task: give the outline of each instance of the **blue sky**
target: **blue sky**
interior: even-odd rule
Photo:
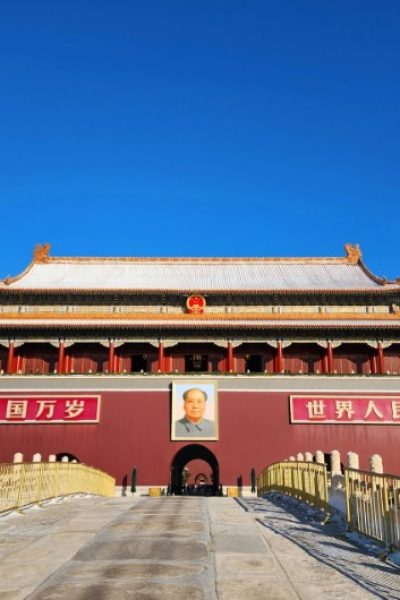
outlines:
[[[399,218],[400,94],[400,3],[396,1],[278,0],[108,0],[0,0],[0,202],[2,249],[0,256],[0,277],[16,274],[29,263],[35,242],[51,242],[53,255],[341,256],[345,242],[360,243],[366,264],[379,275],[400,276],[398,245]]]

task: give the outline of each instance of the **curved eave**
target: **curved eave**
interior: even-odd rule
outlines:
[[[358,263],[360,267],[369,278],[376,283],[383,286],[388,285],[397,285],[396,281],[388,280],[388,279],[384,277],[380,277],[374,274],[365,264],[361,257],[360,257],[358,261]]]
[[[190,295],[194,293],[199,293],[206,297],[214,295],[266,295],[270,296],[277,295],[283,295],[288,296],[297,294],[304,295],[349,295],[353,294],[357,295],[393,293],[400,292],[400,284],[387,283],[381,287],[371,288],[330,288],[324,289],[308,288],[274,289],[276,288],[254,289],[217,289],[204,291],[198,288],[188,289],[159,288],[155,289],[109,288],[100,289],[92,288],[12,288],[0,285],[0,292],[11,293],[17,295],[23,294],[38,295],[54,295],[67,294],[80,295],[84,294],[91,295],[106,295],[119,294],[136,296],[156,294],[157,295]]]
[[[16,282],[20,280],[24,277],[31,271],[35,264],[35,260],[32,260],[24,270],[20,273],[14,276],[7,276],[5,279],[1,280],[0,278],[0,289],[9,289],[9,286]]]
[[[0,329],[63,329],[67,330],[72,329],[137,329],[189,329],[194,330],[209,329],[269,329],[284,329],[317,330],[336,329],[341,330],[345,329],[358,330],[374,329],[379,330],[396,330],[400,328],[400,321],[388,323],[377,322],[355,323],[330,321],[321,323],[297,322],[277,322],[273,321],[251,322],[247,321],[239,322],[223,322],[219,321],[199,322],[166,322],[149,320],[136,322],[128,321],[103,321],[99,323],[98,321],[54,322],[45,321],[41,322],[21,321],[8,321],[0,324]]]

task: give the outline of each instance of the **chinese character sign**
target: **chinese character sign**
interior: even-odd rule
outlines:
[[[54,395],[38,396],[26,396],[16,395],[8,396],[2,395],[0,398],[0,424],[35,423],[85,423],[98,422],[100,417],[100,396],[84,396],[78,395],[72,396],[58,396]]]
[[[400,396],[346,396],[324,395],[291,395],[290,400],[290,417],[291,423],[354,424],[400,424]]]

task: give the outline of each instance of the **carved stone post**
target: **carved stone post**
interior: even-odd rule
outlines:
[[[375,473],[381,474],[384,472],[383,469],[383,461],[381,456],[377,454],[375,454],[370,457],[370,470]]]
[[[347,453],[348,461],[348,466],[350,469],[354,469],[359,470],[359,455],[354,452],[350,451]]]
[[[316,463],[320,464],[324,464],[325,462],[324,454],[321,450],[317,450],[315,454],[316,462]]]
[[[313,454],[310,452],[305,452],[305,461],[308,462],[313,462]]]
[[[305,461],[304,460],[304,455],[302,453],[298,453],[296,456],[296,461],[301,462]]]
[[[331,472],[332,476],[337,475],[341,475],[341,467],[340,452],[337,450],[332,450],[331,455]]]
[[[23,454],[21,453],[15,453],[13,457],[13,463],[15,464],[22,463],[23,461]]]

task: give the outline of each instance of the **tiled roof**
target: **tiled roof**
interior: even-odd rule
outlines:
[[[142,291],[215,292],[277,291],[326,290],[376,290],[384,288],[399,288],[398,284],[380,279],[371,274],[362,262],[358,247],[346,245],[347,256],[338,258],[71,258],[48,257],[48,247],[37,247],[33,263],[19,276],[0,281],[0,289],[21,290],[78,290],[111,291],[121,290]]]

